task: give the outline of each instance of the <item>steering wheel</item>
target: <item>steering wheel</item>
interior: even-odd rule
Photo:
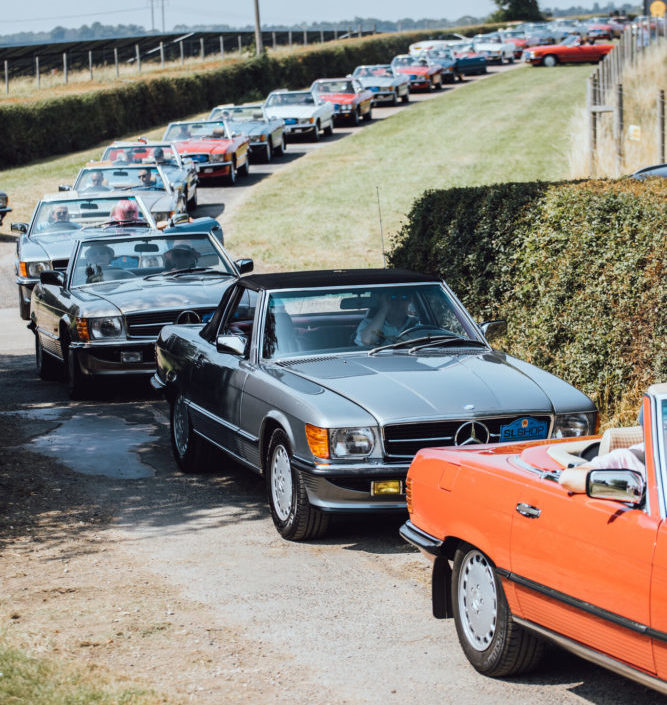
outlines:
[[[413,338],[422,337],[429,334],[442,335],[454,335],[454,333],[446,329],[424,324],[417,324],[401,332],[396,338],[396,342],[399,342],[403,340],[409,340]],[[419,335],[412,335],[415,333],[419,333]]]

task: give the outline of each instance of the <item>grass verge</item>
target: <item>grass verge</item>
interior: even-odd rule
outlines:
[[[588,65],[550,69],[524,67],[465,86],[436,100],[416,104],[392,118],[367,126],[356,134],[299,160],[257,186],[251,198],[240,205],[226,237],[233,249],[240,247],[255,259],[259,268],[277,270],[382,266],[376,186],[380,191],[385,240],[398,231],[414,200],[428,189],[478,185],[508,181],[558,180],[568,173],[569,127],[572,114],[584,101]]]
[[[18,649],[10,647],[0,636],[0,702],[4,705],[163,705],[168,702],[164,697],[149,691],[131,686],[119,687],[110,684],[107,678],[91,668],[84,670],[43,658],[35,658]]]

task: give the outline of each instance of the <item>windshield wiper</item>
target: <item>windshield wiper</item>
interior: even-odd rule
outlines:
[[[134,227],[151,227],[147,221],[130,219],[126,219],[122,220],[111,220],[100,223],[83,226],[87,229],[98,228],[105,228],[109,227],[130,225]]]
[[[172,270],[168,270],[151,274],[144,277],[144,279],[149,279],[164,276],[173,276],[182,274],[193,273],[213,274],[221,276],[233,276],[233,274],[215,269],[211,267],[193,267],[189,268],[185,268]]]
[[[459,346],[477,346],[486,348],[488,344],[478,341],[457,336],[455,337],[450,337],[446,340],[440,340],[436,339],[420,343],[412,347],[408,352],[411,354],[416,351],[432,347]]]
[[[432,336],[425,336],[396,342],[371,349],[368,353],[369,356],[384,350],[396,349],[410,346],[409,352],[434,345],[443,346],[451,344],[458,344],[463,343],[467,345],[480,345],[486,348],[486,344],[458,336],[446,335],[436,335]]]

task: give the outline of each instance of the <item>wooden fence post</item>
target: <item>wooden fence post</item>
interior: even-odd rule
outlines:
[[[183,41],[181,40],[179,41],[179,45],[180,59],[181,65],[184,65],[184,48]]]
[[[118,79],[119,76],[119,68],[118,51],[117,47],[114,47],[114,58],[115,70],[115,74]]]
[[[614,135],[616,142],[616,176],[620,177],[622,172],[623,162],[624,121],[623,108],[623,88],[622,84],[616,84],[616,103],[614,115]]]
[[[324,32],[321,28],[320,30],[320,42],[323,43],[324,43]]]
[[[141,73],[141,57],[140,50],[138,42],[136,45],[135,43],[136,60],[138,73]]]
[[[62,57],[63,63],[63,67],[64,83],[67,84],[68,82],[68,68],[67,53],[63,51]]]
[[[159,45],[160,61],[161,68],[163,68],[165,63],[164,45],[164,41],[160,41]]]
[[[200,57],[203,62],[205,55],[204,39],[202,36],[200,39]]]
[[[92,51],[91,49],[88,53],[89,63],[89,68],[90,80],[93,81],[93,64],[92,55]]]
[[[239,35],[237,35],[238,45],[238,50],[240,54],[242,51],[242,37],[239,33]]]
[[[275,31],[272,31],[272,44],[274,51],[277,47],[276,31],[275,33]]]
[[[292,42],[293,44],[292,35],[292,31],[291,28],[288,32],[288,44],[291,51],[292,48]]]
[[[35,56],[35,73],[37,85],[38,90],[40,87],[40,71],[39,60],[39,56]]]
[[[220,47],[220,53],[221,61],[224,61],[224,39],[223,35],[220,35],[219,39]]]
[[[305,28],[303,31],[303,42],[304,46],[306,46],[308,42],[307,34],[307,30]]]
[[[588,170],[589,178],[593,178],[595,171],[595,156],[597,144],[597,113],[594,112],[593,108],[595,100],[596,86],[596,81],[594,75],[589,78],[587,86],[587,113],[589,121],[589,141]]]
[[[5,87],[5,91],[8,96],[9,94],[9,76],[8,61],[4,59],[4,67]]]
[[[660,90],[658,94],[657,105],[658,121],[657,119],[658,133],[658,157],[659,163],[665,163],[666,158],[665,143],[665,90]]]
[[[334,29],[334,40],[337,40],[338,38],[338,28]]]

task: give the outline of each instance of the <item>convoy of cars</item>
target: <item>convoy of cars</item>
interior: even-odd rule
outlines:
[[[545,639],[667,694],[666,610],[660,583],[667,568],[663,527],[667,506],[667,383],[650,387],[643,404],[646,476],[630,470],[576,469],[605,454],[608,433],[598,438],[598,413],[590,399],[559,378],[492,348],[493,337],[506,333],[504,321],[475,322],[443,280],[398,270],[353,270],[252,274],[252,259],[232,260],[224,248],[221,228],[214,218],[193,218],[199,181],[221,178],[231,185],[249,170],[250,156],[265,162],[284,153],[287,137],[332,135],[335,120],[371,120],[374,103],[409,101],[410,90],[433,89],[472,73],[486,73],[488,62],[512,62],[520,56],[535,65],[598,60],[614,47],[594,40],[615,36],[614,25],[573,25],[531,25],[493,34],[420,42],[388,64],[358,66],[350,77],[317,79],[307,90],[275,90],[262,103],[217,105],[206,120],[171,122],[162,141],[137,140],[111,143],[100,160],[82,168],[72,186],[40,200],[29,223],[11,224],[18,235],[16,266],[20,314],[34,332],[36,369],[42,379],[66,378],[72,398],[87,396],[98,378],[145,375],[170,403],[170,440],[177,465],[186,473],[199,471],[213,447],[263,476],[273,522],[281,537],[296,541],[323,536],[332,516],[369,512],[410,512],[400,534],[433,561],[433,613],[438,618],[453,617],[463,651],[476,670],[491,677],[517,674],[537,664]],[[565,470],[581,473],[586,494],[574,494],[559,483]],[[635,179],[664,174],[665,164],[633,173]],[[0,223],[9,210],[7,196],[0,192]]]

